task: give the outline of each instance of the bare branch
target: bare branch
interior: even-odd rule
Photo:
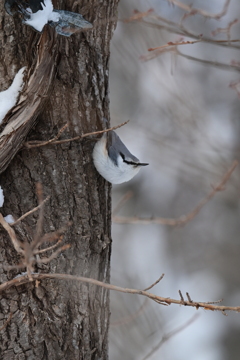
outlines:
[[[226,33],[228,41],[230,41],[231,37],[231,34],[230,34],[232,26],[237,23],[238,23],[238,19],[234,19],[234,20],[230,22],[228,26],[225,28],[217,28],[216,30],[212,31],[212,36],[215,36],[220,33]]]
[[[153,284],[148,287],[144,289],[144,291],[148,291],[149,290],[159,283],[163,278],[165,274],[163,273],[158,280],[156,280]]]
[[[31,214],[39,209],[45,202],[49,200],[50,196],[47,197],[47,198],[43,200],[41,204],[40,204],[36,207],[29,211],[23,215],[13,223],[9,224],[12,226],[16,225],[17,224],[23,220],[25,218]]]
[[[172,42],[168,42],[167,44],[157,47],[153,48],[149,48],[148,51],[162,50],[163,49],[170,46],[173,46],[186,45],[198,43],[203,41],[200,38],[199,40],[187,41]]]
[[[128,191],[120,200],[114,209],[113,208],[112,215],[114,216],[122,207],[133,195],[134,194],[130,191]]]
[[[48,273],[44,274],[38,273],[32,273],[31,275],[33,280],[55,279],[62,280],[83,282],[86,283],[102,287],[109,290],[125,293],[144,296],[162,305],[166,305],[167,306],[171,304],[184,305],[184,306],[193,307],[197,309],[201,308],[205,310],[218,311],[224,312],[227,311],[231,311],[240,312],[240,306],[230,306],[210,304],[208,302],[188,301],[183,299],[179,300],[175,299],[158,296],[147,291],[121,287],[106,283],[90,278],[83,277],[66,274],[62,274],[58,273],[52,274]],[[20,275],[15,278],[0,285],[0,292],[5,291],[13,286],[17,286],[25,284],[30,282],[28,275]]]
[[[240,71],[240,67],[239,64],[232,62],[229,64],[223,63],[216,61],[207,60],[194,57],[183,53],[178,50],[176,50],[177,54],[178,55],[189,60],[198,62],[204,65],[208,65],[213,66],[217,68],[219,68],[223,70],[238,71],[238,72]]]
[[[119,128],[127,124],[130,120],[127,121],[121,124],[108,129],[93,132],[84,134],[82,135],[71,138],[70,139],[56,140],[56,137],[47,141],[37,141],[37,140],[26,142],[24,144],[25,147],[29,149],[43,146],[53,144],[61,144],[66,143],[72,141],[78,140],[94,135],[103,134],[103,133],[118,129]],[[58,135],[60,132],[62,133],[64,127],[64,131],[65,129],[67,124],[59,131]]]
[[[146,26],[158,29],[163,30],[179,35],[184,36],[198,40],[201,40],[201,42],[210,43],[219,46],[237,49],[239,50],[240,46],[235,44],[240,42],[240,39],[221,39],[217,40],[213,38],[199,34],[194,33],[184,27],[182,23],[177,23],[168,19],[157,15],[152,10],[142,13],[138,12],[138,22]],[[132,21],[134,22],[134,16],[127,19],[119,20],[126,23]]]
[[[41,264],[42,263],[47,264],[45,263],[49,263],[52,260],[57,257],[59,253],[66,250],[70,248],[71,245],[69,244],[67,244],[63,246],[55,251],[51,256],[43,258],[37,260],[37,263]]]
[[[24,252],[24,251],[22,247],[22,243],[17,239],[14,229],[6,222],[1,213],[0,214],[0,222],[1,224],[8,233],[9,236],[15,249],[18,253],[23,254]]]
[[[37,184],[36,189],[39,203],[38,207],[33,209],[17,220],[14,224],[20,221],[25,217],[40,208],[40,212],[38,220],[34,237],[31,243],[27,240],[20,242],[17,238],[14,229],[6,222],[1,213],[0,214],[0,222],[5,229],[6,229],[16,251],[20,254],[22,258],[20,263],[16,265],[11,266],[7,266],[4,268],[8,270],[15,269],[19,269],[26,268],[29,281],[33,281],[32,273],[33,273],[35,264],[47,263],[56,258],[59,253],[69,248],[71,245],[65,245],[59,248],[48,257],[42,258],[41,259],[38,255],[55,248],[61,243],[62,238],[64,231],[68,228],[66,226],[54,232],[45,234],[46,235],[41,236],[43,224],[43,205],[48,198],[44,200],[43,199],[42,187],[41,184]],[[45,248],[40,250],[39,247],[45,242],[56,241],[57,239],[57,243],[52,246]],[[67,225],[71,225],[71,221]]]
[[[145,360],[146,360],[150,358],[162,345],[172,337],[176,335],[180,332],[181,332],[195,321],[199,316],[199,314],[196,314],[198,315],[194,315],[190,320],[189,319],[186,323],[172,331],[164,335],[157,345],[142,359]]]
[[[34,251],[34,254],[37,255],[48,251],[53,249],[58,246],[59,246],[62,241],[62,239],[59,239],[57,243],[51,246],[40,250]]]
[[[194,8],[190,5],[185,4],[177,0],[168,0],[169,3],[173,5],[175,5],[180,8],[187,12],[187,14],[183,17],[185,18],[189,16],[195,15],[197,14],[201,15],[206,18],[210,18],[218,20],[226,14],[228,10],[229,5],[231,0],[226,0],[223,7],[222,11],[218,13],[214,14],[212,14],[204,10]]]
[[[114,216],[112,220],[116,223],[122,224],[126,223],[131,224],[160,224],[164,225],[175,226],[184,225],[193,219],[198,214],[205,204],[207,204],[214,196],[217,192],[225,190],[225,186],[230,177],[237,166],[239,162],[235,161],[224,175],[221,180],[219,184],[215,185],[209,194],[203,199],[200,202],[195,208],[186,215],[183,215],[176,219],[161,218],[157,217],[148,218],[132,217]]]
[[[192,61],[198,62],[204,65],[208,65],[225,70],[236,71],[240,72],[240,67],[239,63],[235,61],[231,61],[231,63],[230,64],[218,62],[219,61],[214,61],[202,59],[188,55],[183,53],[178,50],[177,45],[185,45],[186,41],[185,43],[177,43],[173,45],[169,44],[154,48],[147,49],[150,53],[143,55],[140,56],[140,60],[144,61],[148,61],[153,59],[164,54],[165,53],[172,53],[176,56],[179,56]],[[195,42],[189,42],[190,44]],[[201,41],[196,41],[196,42],[200,42]]]
[[[130,18],[123,20],[123,22],[127,23],[129,22],[141,20],[145,17],[147,17],[153,12],[155,11],[152,9],[150,9],[145,12],[141,12],[136,9],[132,12],[134,12],[134,16],[133,14]]]

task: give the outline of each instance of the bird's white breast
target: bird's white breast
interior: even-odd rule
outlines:
[[[111,183],[115,184],[119,184],[131,180],[139,171],[141,167],[135,167],[131,165],[124,163],[120,155],[117,160],[118,166],[115,165],[113,161],[109,158],[108,153],[106,147],[106,136],[104,135],[96,144],[93,151],[93,158],[94,164],[97,170],[105,179]]]

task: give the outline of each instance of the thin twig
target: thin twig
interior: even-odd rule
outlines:
[[[203,41],[200,38],[199,40],[187,41],[171,42],[169,42],[166,44],[158,47],[150,48],[147,50],[150,51],[161,50],[167,47],[172,46],[186,45],[198,43]]]
[[[50,247],[35,251],[34,254],[36,255],[41,254],[48,251],[53,249],[59,245],[61,245],[59,244],[63,241],[61,239],[57,241],[57,243],[51,246]]]
[[[144,289],[144,291],[148,291],[149,290],[159,283],[163,278],[165,274],[163,273],[158,280],[156,280],[153,284],[148,287]]]
[[[186,295],[187,297],[189,302],[192,302],[192,300],[189,293],[187,292],[186,291]]]
[[[94,132],[88,133],[71,138],[67,139],[59,140],[55,140],[56,137],[47,141],[36,141],[38,140],[33,141],[29,141],[25,143],[24,144],[25,147],[29,149],[43,146],[52,144],[53,145],[66,143],[72,141],[78,140],[94,135],[103,134],[103,133],[118,129],[119,128],[127,124],[130,120],[127,121],[121,124],[108,129],[103,130]]]
[[[117,204],[115,208],[113,209],[112,213],[113,217],[122,207],[133,195],[132,191],[128,191],[120,200]]]
[[[231,311],[240,312],[240,306],[211,305],[206,302],[200,302],[196,301],[190,302],[183,299],[183,301],[175,299],[158,296],[147,291],[121,287],[106,283],[90,278],[83,277],[66,274],[54,273],[56,274],[50,274],[32,273],[32,279],[35,280],[53,279],[82,282],[95,285],[109,290],[136,295],[144,296],[162,305],[167,305],[173,304],[182,305],[190,307],[193,307],[197,309],[202,308],[205,310],[218,311]],[[15,278],[0,285],[0,292],[5,291],[13,286],[17,286],[25,284],[30,282],[28,275],[20,275]]]
[[[181,290],[178,291],[180,296],[181,302],[181,304],[185,304],[185,301],[183,296]]]
[[[226,33],[228,41],[232,40],[231,39],[231,34],[230,34],[232,26],[236,24],[237,22],[238,24],[238,19],[234,19],[234,20],[230,22],[226,28],[218,28],[213,31],[212,32],[212,36],[215,36],[220,33]]]
[[[222,17],[226,14],[231,0],[226,0],[223,6],[223,8],[221,12],[214,14],[212,14],[206,11],[201,9],[193,8],[192,5],[188,5],[181,2],[177,0],[168,0],[168,2],[182,9],[188,13],[188,14],[185,15],[185,17],[197,14],[201,15],[206,18],[210,18],[219,20]]]
[[[206,65],[215,66],[213,67],[219,68],[223,70],[240,71],[240,67],[238,64],[230,63],[232,64],[220,63],[222,62],[208,60],[202,59],[188,55],[183,53],[178,50],[176,50],[177,54],[178,55],[189,60],[201,63],[201,64]]]
[[[240,39],[221,39],[217,40],[213,38],[205,36],[202,34],[197,34],[190,31],[184,27],[182,23],[177,23],[166,18],[159,16],[151,11],[143,13],[138,12],[139,22],[144,25],[149,27],[156,28],[160,30],[165,30],[171,33],[177,34],[183,36],[189,37],[197,40],[201,40],[201,42],[205,42],[219,46],[231,48],[240,49],[240,46],[234,44],[240,42]],[[130,18],[121,20],[119,21],[128,22],[132,21],[134,22],[131,16]],[[150,20],[146,20],[146,18]],[[142,14],[145,16],[140,15]]]
[[[207,203],[213,198],[216,193],[225,189],[224,187],[235,169],[239,163],[235,160],[231,166],[221,179],[220,183],[213,187],[210,193],[203,199],[200,202],[195,208],[186,215],[183,215],[176,219],[161,218],[157,217],[148,218],[132,217],[114,216],[112,220],[116,223],[123,224],[127,223],[130,224],[159,224],[171,226],[175,226],[184,225],[196,217],[196,216],[204,206]]]
[[[157,345],[142,359],[145,360],[146,360],[150,358],[162,345],[172,337],[176,335],[180,332],[182,331],[195,321],[199,316],[199,314],[195,314],[193,317],[184,324],[183,325],[164,335]]]
[[[177,45],[181,45],[180,42],[179,44],[166,46],[164,44],[161,48],[161,46],[155,50],[150,48],[148,54],[140,56],[140,60],[144,61],[145,62],[153,59],[164,54],[164,53],[168,53],[170,52],[174,54],[175,56],[179,56],[184,58],[188,60],[194,61],[200,63],[204,65],[208,65],[225,70],[236,71],[240,72],[240,67],[238,63],[239,62],[233,62],[233,61],[229,64],[216,61],[202,59],[188,55],[183,53],[178,50]]]
[[[36,207],[24,214],[13,223],[9,224],[12,226],[16,225],[17,224],[23,220],[25,218],[31,214],[39,209],[45,202],[49,200],[50,196],[47,197],[47,198],[43,200],[43,202]]]
[[[6,222],[1,213],[0,214],[0,222],[1,224],[8,233],[9,236],[15,249],[18,253],[23,254],[24,252],[23,247],[22,249],[22,244],[17,238],[14,229]]]
[[[42,263],[46,264],[48,263],[55,258],[56,258],[59,253],[66,250],[70,248],[71,245],[69,244],[67,244],[63,246],[58,249],[54,252],[53,252],[51,256],[39,259],[37,261],[38,264]]]

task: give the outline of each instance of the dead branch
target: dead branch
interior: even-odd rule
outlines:
[[[181,332],[194,322],[199,316],[199,314],[197,315],[195,315],[183,325],[164,335],[163,336],[157,345],[142,359],[145,360],[146,360],[150,358],[164,343],[174,336]]]
[[[8,233],[9,236],[15,249],[18,253],[23,254],[24,252],[22,243],[17,239],[15,232],[10,225],[6,222],[1,213],[0,214],[0,222],[1,224]]]
[[[150,9],[145,12],[141,12],[136,9],[133,11],[134,15],[133,15],[127,19],[123,20],[123,22],[127,23],[129,22],[141,20],[145,17],[147,17],[153,12],[155,11],[152,9]]]
[[[17,224],[23,220],[25,218],[31,214],[36,211],[42,206],[43,206],[44,203],[49,200],[50,196],[47,197],[47,198],[42,201],[43,202],[31,210],[24,214],[13,223],[9,224],[12,226],[16,225]]]
[[[237,23],[238,23],[238,19],[234,19],[234,20],[230,22],[228,26],[225,28],[218,28],[215,30],[211,32],[212,36],[215,36],[220,33],[226,33],[228,41],[230,41],[231,37],[231,34],[230,34],[232,26]]]
[[[113,217],[122,207],[125,203],[126,202],[133,196],[133,193],[130,191],[128,191],[120,200],[117,204],[115,208],[113,209],[112,213]]]
[[[240,67],[239,63],[235,61],[231,61],[231,63],[230,64],[218,62],[219,61],[214,61],[202,59],[185,54],[179,51],[177,47],[179,45],[184,45],[188,43],[187,42],[183,43],[173,43],[174,45],[169,44],[154,48],[147,49],[150,53],[140,56],[140,60],[144,61],[148,61],[153,59],[164,54],[165,53],[172,53],[175,57],[179,56],[192,61],[198,62],[204,65],[213,66],[220,69],[225,70],[236,71],[240,72]],[[195,42],[189,42],[190,44]],[[196,42],[200,42],[201,41],[196,41]]]
[[[201,9],[193,8],[192,5],[188,5],[183,3],[178,0],[168,0],[169,3],[178,7],[185,11],[187,14],[183,17],[185,18],[189,16],[195,15],[198,14],[206,18],[210,18],[218,20],[226,14],[228,10],[229,5],[231,0],[226,0],[223,6],[223,9],[219,13],[213,14]]]
[[[19,241],[13,228],[6,222],[1,213],[0,214],[0,223],[8,233],[9,236],[15,249],[21,256],[21,261],[19,264],[11,266],[5,266],[6,270],[17,269],[22,269],[26,268],[28,277],[31,282],[33,280],[32,275],[34,269],[34,265],[44,263],[48,263],[52,260],[57,257],[59,253],[69,248],[71,245],[64,245],[58,248],[48,257],[40,258],[39,255],[50,250],[52,250],[60,245],[62,238],[63,234],[66,230],[67,226],[64,227],[54,232],[48,233],[42,236],[41,236],[43,224],[43,206],[47,199],[43,200],[43,193],[41,183],[36,186],[39,205],[35,208],[25,214],[21,217],[14,223],[11,225],[14,225],[20,221],[27,216],[31,214],[38,209],[40,209],[40,212],[36,227],[35,233],[32,242],[29,243],[26,238],[24,241]],[[44,243],[56,241],[56,243],[43,249],[39,249]],[[67,225],[71,225],[70,221]]]
[[[231,62],[230,64],[218,62],[219,61],[214,61],[197,58],[183,53],[178,50],[177,51],[177,55],[192,61],[198,62],[204,65],[208,65],[213,66],[220,69],[225,70],[236,71],[240,72],[240,68],[239,64]]]
[[[161,30],[165,30],[172,33],[194,39],[199,40],[202,42],[213,44],[219,46],[237,49],[239,50],[240,46],[235,44],[240,42],[240,39],[221,39],[217,40],[211,37],[205,36],[202,34],[197,34],[185,28],[182,23],[178,23],[170,20],[166,18],[160,16],[155,13],[151,10],[143,13],[138,12],[135,10],[138,14],[138,23],[142,24],[149,27],[155,28]],[[119,20],[126,23],[133,21],[134,24],[134,17],[128,17],[130,18]]]
[[[144,289],[144,291],[148,291],[149,290],[159,283],[163,278],[165,274],[163,273],[160,277],[160,278],[156,280],[153,284],[148,287]]]
[[[200,38],[199,40],[187,41],[171,42],[169,42],[166,44],[158,47],[150,48],[147,50],[150,51],[161,50],[167,47],[172,46],[186,45],[198,43],[203,41]]]
[[[57,140],[56,140],[61,134],[67,127],[67,124],[65,124],[63,128],[61,128],[57,136],[47,141],[36,141],[38,140],[31,141],[24,143],[24,146],[29,149],[43,146],[53,144],[53,145],[57,144],[61,144],[66,143],[71,141],[80,140],[86,137],[90,137],[88,136],[103,134],[103,133],[118,129],[119,128],[127,124],[130,120],[127,121],[121,124],[108,129],[93,132],[80,135],[69,139]]]
[[[198,205],[186,215],[183,215],[176,219],[161,218],[157,217],[147,218],[133,217],[113,216],[113,220],[115,223],[124,224],[126,223],[131,224],[159,224],[173,226],[185,225],[194,218],[197,217],[196,216],[204,206],[206,204],[214,197],[217,192],[225,190],[225,186],[227,182],[236,168],[239,163],[235,160],[231,166],[223,176],[219,184],[215,185],[206,197],[202,199]]]
[[[38,273],[31,273],[32,279],[38,281],[46,279],[54,279],[72,281],[82,282],[102,287],[109,290],[114,291],[136,295],[144,296],[162,305],[168,306],[172,304],[182,305],[195,308],[197,311],[200,307],[205,310],[218,311],[224,312],[227,311],[231,311],[240,312],[240,306],[230,306],[210,304],[208,302],[190,301],[182,299],[179,300],[160,296],[151,293],[143,290],[134,289],[121,287],[106,283],[90,278],[83,277],[66,274],[62,274],[58,273],[52,274],[48,273],[44,274]],[[22,285],[31,282],[31,280],[27,274],[19,275],[13,279],[4,283],[0,285],[0,292],[5,291],[12,287]]]

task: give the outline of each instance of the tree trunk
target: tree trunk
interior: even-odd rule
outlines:
[[[1,31],[0,36],[0,90],[6,90],[17,71],[23,66],[27,67],[28,72],[25,90],[24,111],[10,113],[9,123],[20,116],[28,118],[31,95],[35,94],[34,101],[36,107],[28,120],[28,128],[24,122],[11,134],[15,141],[9,141],[14,157],[6,169],[0,176],[0,184],[4,191],[5,199],[2,211],[3,215],[12,214],[17,218],[37,205],[35,182],[41,182],[45,196],[50,195],[50,200],[45,204],[44,211],[43,233],[54,231],[71,221],[72,225],[66,231],[63,242],[71,245],[70,249],[62,252],[48,264],[37,265],[34,271],[43,272],[64,273],[89,277],[109,282],[111,243],[111,186],[96,172],[92,160],[93,143],[88,140],[67,142],[63,144],[46,146],[30,149],[23,148],[15,155],[17,149],[16,138],[20,147],[28,134],[27,140],[47,140],[54,137],[65,123],[69,125],[60,138],[70,138],[84,133],[103,129],[101,119],[109,115],[108,81],[109,45],[115,24],[116,9],[118,0],[95,2],[95,0],[82,1],[82,6],[70,0],[57,2],[60,9],[78,12],[94,25],[92,30],[76,34],[68,38],[56,34],[47,24],[42,35],[22,24],[18,16],[13,18],[4,12],[4,3],[0,4]],[[1,294],[0,309],[0,328],[12,313],[12,318],[0,332],[0,358],[4,360],[21,359],[62,359],[67,360],[86,359],[108,359],[109,292],[93,285],[48,279],[39,283],[33,282],[9,289]],[[0,259],[3,266],[18,264],[20,260],[10,241],[7,232],[0,228]],[[33,241],[38,214],[34,213],[14,227],[20,240]],[[46,71],[41,70],[46,86],[38,93],[42,82],[36,74],[37,59],[42,56],[46,60],[45,54],[38,52],[49,50],[51,42],[51,50],[47,71],[52,70],[46,77]],[[1,268],[1,283],[11,279],[20,272],[13,270],[6,271]],[[35,91],[28,93],[30,77],[34,73]],[[36,122],[35,128],[29,132]]]

